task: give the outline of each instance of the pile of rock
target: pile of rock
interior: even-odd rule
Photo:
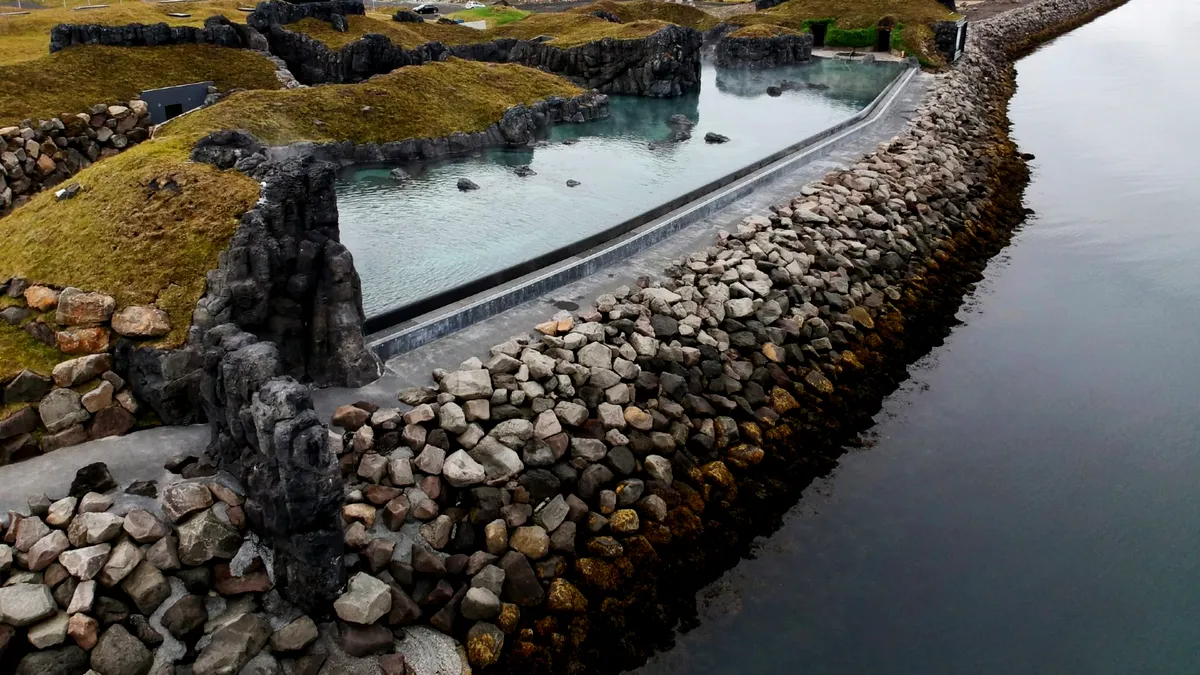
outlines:
[[[0,291],[12,303],[0,312],[0,320],[25,331],[30,337],[69,355],[83,355],[61,362],[48,374],[25,369],[7,381],[0,380],[0,403],[6,412],[0,423],[0,465],[89,440],[123,434],[134,426],[139,404],[123,377],[113,370],[112,350],[115,337],[136,341],[166,336],[172,326],[166,312],[151,306],[127,306],[117,309],[115,299],[108,295],[71,288],[60,290],[44,285],[30,284],[18,277],[0,284]]]
[[[3,387],[3,404],[13,411],[0,420],[0,466],[91,440],[124,434],[134,427],[140,405],[122,377],[112,370],[112,360],[109,354],[96,354],[66,361],[55,366],[51,377],[46,377],[29,370],[22,371]]]
[[[319,637],[315,623],[278,600],[257,546],[244,536],[243,496],[237,486],[217,476],[167,486],[159,502],[154,482],[134,484],[121,493],[103,463],[81,469],[68,495],[55,500],[42,495],[29,499],[29,514],[9,512],[0,549],[0,670],[25,675],[81,674],[86,671],[109,675],[171,674],[174,662],[189,662],[194,674],[235,673],[254,662],[253,673],[279,673],[278,662],[265,648],[281,655],[298,653]]]
[[[0,216],[14,205],[19,205],[40,190],[58,185],[82,169],[103,158],[114,155],[148,138],[149,116],[148,107],[143,101],[134,100],[121,104],[92,106],[87,112],[61,115],[52,119],[38,121],[24,120],[19,125],[0,127]]]

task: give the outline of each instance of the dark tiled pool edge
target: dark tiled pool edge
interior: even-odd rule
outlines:
[[[793,170],[798,163],[806,162],[836,147],[838,143],[853,138],[879,120],[920,70],[909,68],[900,73],[869,105],[845,120],[746,167],[740,169],[601,233],[603,241],[575,255],[535,269],[520,277],[369,335],[368,346],[385,361],[503,312],[627,258],[660,242],[678,231],[747,196]]]

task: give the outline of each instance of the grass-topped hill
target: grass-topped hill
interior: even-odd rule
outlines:
[[[61,7],[31,11],[28,15],[4,17],[0,18],[0,65],[13,64],[40,58],[48,54],[51,28],[56,25],[66,23],[85,24],[120,25],[135,23],[151,24],[165,22],[169,24],[201,27],[206,18],[216,15],[223,15],[238,23],[245,23],[245,13],[238,11],[237,7],[255,3],[236,0],[206,0],[202,2],[175,3],[163,4],[155,2],[124,2],[97,9],[77,10]],[[192,15],[189,17],[169,17],[171,13]]]
[[[573,13],[589,14],[597,10],[607,11],[627,23],[646,20],[657,20],[702,30],[708,30],[721,22],[718,18],[699,9],[680,4],[650,0],[635,0],[627,2],[617,2],[613,0],[601,0],[584,6],[571,9]]]
[[[631,23],[617,24],[583,14],[567,13],[532,14],[521,20],[484,30],[426,22],[422,24],[397,22],[372,16],[348,16],[348,31],[336,32],[328,22],[310,18],[286,25],[287,29],[308,35],[332,49],[339,49],[369,33],[383,34],[396,44],[409,49],[434,41],[449,45],[472,44],[502,38],[530,39],[546,34],[554,38],[549,44],[562,47],[570,47],[607,38],[620,39],[635,39],[645,37],[658,31],[667,24],[660,21],[639,21]]]
[[[742,38],[767,38],[788,35],[803,35],[800,31],[776,25],[762,24],[755,24],[742,27],[728,34],[727,37]]]
[[[170,314],[173,330],[161,343],[173,347],[184,341],[193,308],[204,291],[206,271],[216,268],[220,251],[226,248],[240,218],[259,197],[259,184],[240,173],[188,161],[195,140],[217,129],[248,129],[267,143],[280,144],[306,140],[325,141],[384,142],[483,130],[498,120],[507,108],[557,95],[570,98],[583,91],[560,77],[523,66],[490,64],[452,59],[445,62],[402,68],[359,84],[236,93],[215,105],[179,118],[160,128],[156,138],[81,171],[72,179],[84,188],[74,199],[59,201],[47,190],[0,221],[0,279],[18,275],[37,282],[104,292],[114,296],[118,305],[155,303]],[[0,329],[0,355],[6,363],[45,363],[50,356],[22,332]]]
[[[893,32],[893,44],[914,54],[926,65],[943,65],[944,61],[935,49],[930,24],[960,18],[936,0],[789,0],[782,4],[763,11],[729,17],[726,22],[738,25],[772,24],[806,32],[814,21],[829,23],[825,44],[834,47],[849,47],[868,48],[874,44],[876,26],[883,17],[890,17],[902,29]]]
[[[584,91],[561,77],[523,66],[451,59],[418,66],[401,68],[357,84],[331,85],[295,90],[238,92],[216,105],[185,116],[161,128],[159,137],[195,139],[215,129],[246,129],[267,143],[280,145],[303,141],[352,141],[356,143],[376,143],[481,131],[500,119],[505,109],[553,96],[574,97]],[[364,106],[372,107],[369,113],[360,112]]]
[[[276,89],[281,87],[274,74],[275,64],[254,51],[190,44],[154,47],[114,47],[95,45],[72,47],[34,60],[12,65],[0,65],[0,126],[16,123],[23,119],[44,119],[64,113],[82,112],[94,104],[129,100],[147,89],[212,80],[221,91],[233,89]]]

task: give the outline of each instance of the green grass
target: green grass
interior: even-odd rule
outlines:
[[[169,314],[173,330],[162,344],[174,346],[183,342],[194,306],[205,288],[205,272],[216,267],[218,253],[226,247],[241,214],[253,206],[259,195],[257,182],[241,174],[187,161],[191,142],[180,140],[146,142],[119,155],[97,163],[72,178],[84,188],[74,200],[56,201],[52,190],[41,193],[0,221],[0,240],[5,242],[0,258],[0,276],[18,276],[59,287],[72,286],[113,295],[119,307],[134,304],[155,304]],[[152,180],[161,185],[173,180],[178,190],[153,189]],[[27,349],[19,364],[26,365],[36,352]]]
[[[6,383],[18,374],[25,368],[46,376],[50,375],[54,366],[72,357],[64,354],[35,340],[21,329],[0,320],[0,383]],[[0,419],[12,412],[15,408],[6,412],[0,412]],[[15,407],[22,407],[27,404],[21,404]]]
[[[114,3],[110,7],[92,10],[76,11],[62,7],[62,1],[48,3],[54,8],[32,11],[27,15],[0,18],[0,66],[35,60],[48,54],[50,30],[54,25],[65,23],[93,23],[105,25],[120,25],[134,23],[150,24],[164,22],[171,24],[200,27],[208,16],[223,15],[236,22],[244,23],[246,14],[237,10],[238,6],[255,4],[241,0],[208,0],[204,2],[163,4],[137,1]],[[183,13],[192,15],[186,18],[169,17],[167,13]],[[70,6],[99,3],[70,0]]]
[[[712,28],[720,22],[718,18],[699,9],[680,4],[649,0],[636,0],[629,2],[618,2],[611,0],[600,0],[597,2],[570,10],[573,13],[589,14],[596,10],[608,11],[627,23],[646,20],[654,20],[667,22],[702,30]]]
[[[493,6],[487,7],[470,9],[451,13],[445,16],[452,19],[460,19],[464,21],[486,21],[488,29],[521,20],[530,15],[530,13],[513,7]]]
[[[550,44],[567,48],[606,38],[621,39],[642,38],[660,30],[666,24],[660,21],[639,21],[631,23],[617,24],[584,14],[570,13],[532,14],[526,18],[482,31],[462,26],[443,25],[427,22],[423,24],[403,23],[366,16],[349,16],[347,32],[337,32],[326,22],[315,19],[307,19],[288,25],[288,29],[313,37],[332,49],[339,49],[369,33],[379,33],[389,37],[393,43],[409,49],[434,41],[449,45],[469,44],[488,41],[501,37],[529,39],[543,35],[554,36]]]
[[[195,304],[205,289],[205,272],[215,268],[239,220],[259,198],[259,184],[243,174],[187,161],[196,139],[217,129],[247,129],[272,145],[303,141],[349,140],[357,143],[394,141],[485,130],[510,107],[554,96],[576,96],[583,91],[560,77],[523,66],[453,60],[405,68],[353,85],[333,85],[291,90],[237,92],[216,105],[193,112],[159,128],[156,138],[83,170],[71,179],[84,187],[78,197],[60,202],[47,190],[0,221],[0,277],[21,276],[37,282],[103,292],[116,297],[118,307],[134,304],[154,304],[169,313],[173,331],[158,344],[169,348],[183,343]],[[13,328],[9,334],[0,334],[0,371],[46,365],[51,355]],[[177,189],[153,189],[173,180]],[[371,114],[361,113],[364,106],[372,106]]]
[[[786,35],[800,35],[802,31],[797,31],[783,26],[763,24],[756,24],[740,28],[728,34],[727,37],[742,38],[763,38],[776,37]]]
[[[306,141],[350,140],[356,143],[397,141],[412,138],[436,137],[458,132],[482,131],[499,119],[505,110],[520,103],[530,103],[555,95],[568,97],[582,94],[582,90],[561,77],[523,66],[453,59],[400,69],[357,84],[321,86],[307,89],[237,92],[217,105],[191,113],[161,128],[160,137],[196,137],[213,129],[244,128],[272,145]],[[365,105],[373,108],[368,115],[360,111]]]
[[[0,65],[0,126],[16,123],[25,118],[44,119],[64,113],[74,114],[85,111],[90,105],[130,100],[146,89],[211,80],[220,89],[278,89],[280,85],[274,74],[274,64],[254,51],[190,44],[155,47],[130,47],[84,46],[74,47],[15,65]]]
[[[944,66],[943,58],[937,53],[930,24],[960,18],[935,0],[790,0],[780,5],[760,12],[729,17],[727,22],[744,26],[760,24],[778,25],[807,32],[812,24],[818,22],[829,24],[826,40],[827,46],[865,48],[873,47],[875,40],[875,28],[880,19],[886,16],[894,19],[897,25],[892,35],[892,48],[912,51],[925,65]]]

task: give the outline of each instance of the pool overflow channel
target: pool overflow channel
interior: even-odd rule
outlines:
[[[752,71],[718,69],[705,63],[700,93],[672,100],[610,96],[609,116],[585,123],[550,127],[534,147],[486,150],[479,153],[402,166],[359,164],[344,168],[337,188],[341,236],[362,275],[366,325],[372,350],[386,360],[495,315],[636,254],[827,152],[831,146],[877,119],[918,71],[902,63],[868,63],[818,58],[809,64]],[[484,189],[460,191],[459,179],[483,182]],[[680,130],[691,132],[691,138],[671,137]]]

